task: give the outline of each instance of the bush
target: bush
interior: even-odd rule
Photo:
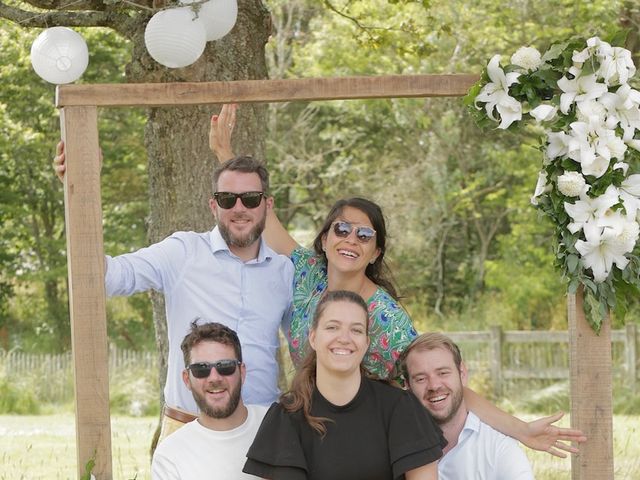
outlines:
[[[0,378],[0,414],[40,414],[40,406],[35,396],[31,390],[25,386],[18,385],[10,383],[8,378],[4,376]]]

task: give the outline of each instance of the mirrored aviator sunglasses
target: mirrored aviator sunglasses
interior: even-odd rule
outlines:
[[[376,232],[373,228],[366,226],[355,226],[349,222],[341,221],[337,221],[332,224],[334,234],[340,238],[347,238],[355,228],[356,236],[359,242],[363,243],[367,243],[376,236]]]
[[[209,376],[212,369],[215,369],[220,376],[229,376],[235,373],[237,366],[242,365],[241,361],[233,359],[225,359],[213,363],[207,362],[202,362],[190,364],[187,368],[192,373],[195,378],[205,378]]]
[[[219,207],[225,209],[230,209],[234,207],[238,198],[239,198],[244,206],[249,209],[253,209],[259,206],[264,195],[264,192],[254,191],[250,192],[237,193],[229,192],[218,192],[214,193],[214,197]]]

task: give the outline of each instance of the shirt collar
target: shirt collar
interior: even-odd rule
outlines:
[[[235,254],[232,253],[221,234],[217,225],[209,234],[212,252],[214,253],[225,252],[229,255],[235,257]],[[265,261],[270,261],[275,254],[266,244],[262,236],[260,238],[260,244],[257,258],[249,261],[251,263],[261,263]]]

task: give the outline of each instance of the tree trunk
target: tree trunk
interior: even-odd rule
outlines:
[[[212,228],[214,221],[208,206],[208,200],[212,195],[211,176],[217,160],[208,148],[208,129],[211,115],[220,111],[220,104],[149,109],[145,133],[145,141],[148,157],[149,201],[148,235],[149,243],[154,243],[179,230],[205,231]],[[238,0],[238,21],[230,34],[215,42],[209,42],[202,57],[194,64],[186,68],[171,70],[162,67],[150,58],[144,44],[144,28],[147,22],[141,22],[133,39],[133,61],[127,68],[127,81],[132,82],[187,82],[223,81],[268,78],[265,57],[265,46],[271,32],[271,16],[261,0]],[[265,146],[264,129],[266,123],[266,105],[245,104],[239,108],[234,138],[234,150],[240,154],[250,154],[264,159]],[[166,378],[168,345],[164,301],[161,295],[151,294],[159,358],[161,389]],[[163,400],[162,390],[159,397]]]

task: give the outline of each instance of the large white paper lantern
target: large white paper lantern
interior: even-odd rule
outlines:
[[[201,5],[197,15],[203,21],[207,35],[207,41],[217,40],[228,34],[236,23],[238,11],[237,0],[211,0]],[[195,0],[182,0],[181,4],[190,4]]]
[[[81,35],[68,27],[53,27],[45,30],[34,41],[31,48],[31,63],[36,73],[46,81],[55,84],[64,84],[73,82],[82,76],[88,65],[89,57],[87,44]]]
[[[195,18],[194,12],[189,7],[181,7],[161,11],[155,14],[150,20],[145,30],[145,43],[149,53],[158,63],[171,68],[178,68],[185,67],[195,62],[203,53],[206,43],[206,32],[202,21]]]

